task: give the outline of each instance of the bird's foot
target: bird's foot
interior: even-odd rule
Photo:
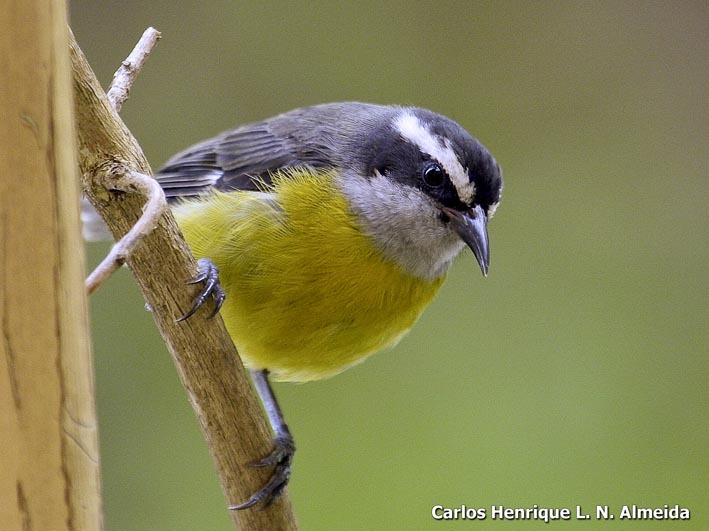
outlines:
[[[258,467],[274,467],[274,471],[267,483],[259,490],[252,495],[249,500],[241,504],[229,506],[229,510],[243,510],[261,504],[262,509],[268,508],[283,492],[289,481],[291,473],[291,466],[295,450],[294,439],[290,436],[278,436],[273,439],[274,447],[271,453],[262,459],[251,464],[251,466]]]
[[[204,286],[195,299],[192,307],[186,314],[176,320],[176,322],[180,322],[184,321],[190,317],[206,302],[209,297],[212,297],[214,301],[214,308],[207,318],[212,318],[218,313],[225,299],[226,295],[219,282],[219,271],[216,265],[208,258],[202,258],[197,261],[199,269],[199,274],[193,279],[187,283],[188,285],[204,283]]]

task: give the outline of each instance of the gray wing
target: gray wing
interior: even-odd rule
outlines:
[[[306,161],[300,160],[295,156],[287,141],[272,132],[267,122],[261,122],[232,130],[200,143],[174,156],[157,172],[156,177],[168,199],[180,197],[192,197],[201,195],[213,188],[220,190],[258,190],[261,182],[269,183],[271,173],[283,168],[309,165]]]
[[[372,140],[366,133],[372,130],[361,126],[368,121],[380,121],[394,112],[392,107],[352,102],[319,105],[295,110],[264,121],[236,128],[193,146],[171,158],[155,175],[168,198],[200,196],[213,188],[220,190],[259,190],[265,183],[269,185],[271,174],[281,169],[302,167],[313,168],[334,168],[342,166],[345,159],[350,165],[356,162],[355,153],[362,152],[361,145]]]

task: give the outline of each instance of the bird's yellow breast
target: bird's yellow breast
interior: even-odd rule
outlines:
[[[396,343],[414,323],[440,287],[445,276],[428,282],[406,273],[379,252],[371,239],[362,232],[332,174],[301,171],[273,178],[273,186],[266,191],[217,193],[178,206],[174,213],[195,256],[211,258],[220,270],[220,278],[227,295],[221,314],[246,366],[269,369],[277,380],[306,381],[333,375],[373,353]]]

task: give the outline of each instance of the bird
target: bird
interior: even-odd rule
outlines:
[[[272,503],[287,485],[296,445],[269,383],[273,381],[311,381],[334,376],[379,351],[391,348],[409,331],[441,287],[457,254],[469,247],[485,277],[489,267],[488,223],[500,201],[503,182],[500,166],[487,149],[456,122],[428,109],[343,101],[301,108],[224,132],[174,155],[156,174],[186,240],[198,261],[200,275],[192,281],[204,285],[192,308],[180,320],[189,318],[212,297],[214,314],[219,311],[262,400],[274,434],[274,450],[255,465],[274,467],[270,480],[246,502],[230,506],[234,511]]]

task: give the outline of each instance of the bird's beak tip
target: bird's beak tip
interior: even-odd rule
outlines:
[[[460,237],[472,251],[480,267],[483,276],[487,278],[489,267],[489,245],[487,229],[487,217],[480,206],[477,206],[470,211],[465,212],[449,209],[446,212],[451,220],[452,226]]]
[[[477,260],[482,273],[483,277],[487,278],[489,269],[489,250],[485,250],[485,251],[479,254],[474,251],[473,249],[473,253]]]

